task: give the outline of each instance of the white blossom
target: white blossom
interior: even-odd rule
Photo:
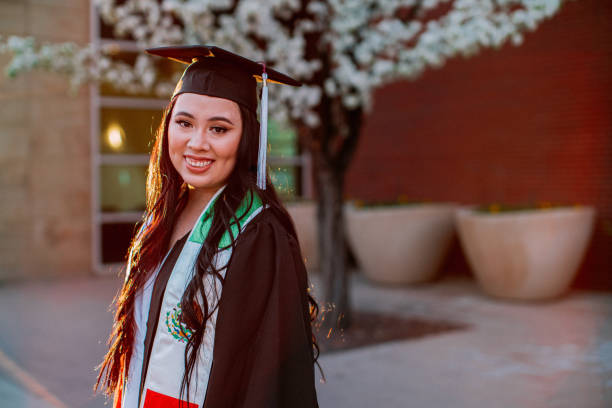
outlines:
[[[115,36],[135,39],[141,47],[182,44],[207,44],[220,46],[269,65],[303,82],[304,86],[298,88],[270,85],[270,113],[278,119],[297,120],[313,128],[321,125],[316,110],[323,98],[339,98],[347,109],[371,108],[373,89],[399,78],[416,79],[425,69],[442,67],[449,58],[472,56],[484,48],[498,48],[508,42],[520,46],[526,31],[534,30],[543,21],[559,11],[562,0],[300,0],[93,0],[104,22],[114,27]],[[35,69],[44,69],[69,74],[73,87],[88,81],[108,82],[128,92],[150,91],[160,96],[169,96],[173,92],[175,78],[168,82],[156,76],[155,59],[143,54],[138,57],[132,66],[112,58],[117,50],[110,47],[77,46],[71,43],[38,45],[32,38],[11,36],[7,39],[0,38],[0,53],[12,53],[12,59],[5,69],[12,76]],[[442,6],[446,11],[438,17],[430,19]],[[412,18],[406,18],[406,11],[412,12]],[[317,44],[306,44],[318,37]],[[289,28],[285,21],[293,21]]]

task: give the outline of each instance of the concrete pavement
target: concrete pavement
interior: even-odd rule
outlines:
[[[320,361],[327,378],[326,384],[318,383],[319,402],[322,408],[365,407],[413,407],[417,408],[454,407],[513,407],[600,408],[612,406],[612,294],[575,291],[556,301],[529,303],[502,302],[484,296],[472,280],[452,278],[414,287],[394,288],[373,286],[356,273],[351,280],[354,307],[362,310],[390,312],[404,316],[453,321],[467,324],[469,328],[409,341],[399,341],[322,355]],[[95,379],[94,367],[101,360],[112,318],[108,307],[120,282],[116,277],[91,277],[60,281],[15,284],[0,286],[0,351],[23,372],[21,377],[5,364],[0,364],[0,407],[70,407],[103,408],[104,397],[92,395],[91,387]],[[314,277],[315,295],[318,284]]]
[[[55,401],[46,399],[44,395],[40,395],[36,393],[24,386],[19,384],[15,380],[13,372],[6,372],[8,371],[0,368],[0,406],[5,407],[48,408],[59,408],[60,406],[56,405]]]
[[[391,288],[373,287],[358,276],[353,282],[353,298],[357,308],[391,312],[402,315],[448,320],[465,323],[470,326],[468,330],[450,332],[417,340],[389,343],[328,356],[323,359],[329,381],[318,389],[322,407],[451,407],[455,408],[490,407],[508,408],[513,407],[599,408],[612,407],[612,295],[574,291],[558,301],[525,303],[504,302],[485,297],[472,280],[446,280],[412,288]]]

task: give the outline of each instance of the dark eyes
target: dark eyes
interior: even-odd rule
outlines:
[[[219,134],[225,133],[227,130],[227,128],[219,126],[213,126],[209,129],[214,133]]]
[[[189,127],[192,125],[189,122],[184,120],[179,119],[175,121],[179,126],[184,127]]]
[[[220,126],[210,126],[210,131],[216,134],[221,134],[226,133],[228,129],[224,127]],[[185,120],[179,119],[175,121],[179,126],[184,128],[188,128],[192,127],[192,124]]]

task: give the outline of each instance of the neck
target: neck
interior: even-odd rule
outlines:
[[[188,195],[188,199],[187,203],[186,208],[189,212],[194,212],[201,213],[208,204],[212,198],[219,189],[205,189],[197,189],[189,186]]]

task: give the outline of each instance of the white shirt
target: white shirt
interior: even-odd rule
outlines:
[[[145,284],[144,288],[138,291],[135,298],[134,313],[134,321],[135,325],[134,342],[128,375],[123,391],[121,408],[137,408],[140,390],[140,382],[144,357],[144,346],[147,329],[147,324],[153,288],[157,276],[168,255],[172,249],[171,248]]]

